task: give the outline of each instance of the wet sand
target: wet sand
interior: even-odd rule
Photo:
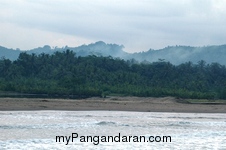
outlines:
[[[156,98],[150,97],[145,98],[137,97],[118,97],[98,98],[94,97],[92,98],[71,100],[73,99],[57,99],[35,98],[0,98],[0,111],[20,111],[28,110],[32,111],[33,110],[57,110],[80,111],[98,110],[121,111],[130,111],[151,112],[183,112],[206,113],[226,113],[226,104],[198,104],[180,103],[184,101],[181,99],[179,103],[177,98],[171,97]]]

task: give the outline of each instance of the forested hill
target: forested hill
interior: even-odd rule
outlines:
[[[19,49],[15,50],[11,49],[8,49],[4,47],[0,47],[0,58],[3,57],[7,58],[11,60],[16,60],[18,57],[20,52],[24,52],[26,51],[26,53],[31,54],[33,53],[38,55],[39,54],[44,53],[48,54],[52,54],[57,51],[62,52],[68,49],[69,49],[76,53],[77,56],[86,56],[90,55],[101,56],[108,56],[126,58],[124,57],[128,55],[129,54],[123,51],[124,46],[123,45],[111,44],[107,44],[101,41],[98,42],[89,44],[90,45],[83,45],[76,47],[70,47],[66,46],[61,48],[57,47],[52,48],[48,45],[46,45],[42,47],[35,48],[30,50],[24,50],[23,51]]]
[[[190,61],[193,63],[196,63],[202,60],[208,63],[216,62],[222,65],[226,65],[226,45],[212,46],[197,47],[185,46],[169,46],[163,49],[155,50],[150,49],[149,51],[136,53],[127,53],[123,51],[124,46],[115,44],[107,44],[101,41],[98,42],[89,44],[90,45],[82,45],[78,47],[70,47],[66,46],[62,48],[55,47],[53,48],[47,45],[30,50],[26,50],[28,54],[33,54],[31,53],[39,54],[43,53],[52,54],[57,51],[62,52],[69,49],[76,53],[77,56],[86,56],[90,55],[101,56],[111,56],[115,58],[119,57],[126,60],[134,59],[139,62],[147,63],[154,62],[158,61],[159,59],[163,60],[168,61],[173,64],[176,65]],[[21,50],[17,49],[18,50],[8,49],[0,46],[0,58],[4,56],[6,58],[13,60],[17,59]]]
[[[159,59],[163,59],[172,63],[173,64],[177,65],[190,61],[194,63],[196,63],[200,61],[200,60],[204,60],[205,62],[210,63],[216,62],[223,65],[226,65],[226,45],[220,45],[218,46],[207,46],[201,47],[181,46],[169,46],[165,48],[158,50],[150,50],[146,52],[135,53],[130,56],[130,58],[134,58],[139,61],[148,60],[146,61],[154,62],[158,60]]]
[[[92,96],[104,96],[110,94],[114,94],[140,96],[172,96],[184,98],[191,98],[226,99],[226,67],[217,63],[207,64],[202,60],[195,64],[188,62],[178,65],[174,65],[169,62],[163,61],[159,61],[148,64],[137,64],[129,60],[126,61],[118,58],[91,55],[82,57],[76,55],[73,51],[68,50],[61,52],[55,52],[52,54],[47,54],[43,53],[38,55],[34,54],[20,53],[18,59],[12,61],[5,58],[0,59],[0,93],[11,92],[56,95],[65,95]]]

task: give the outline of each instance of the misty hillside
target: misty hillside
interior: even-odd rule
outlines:
[[[208,63],[218,62],[220,64],[226,65],[226,45],[222,45],[218,46],[212,46],[200,47],[180,46],[175,46],[167,47],[163,49],[157,50],[150,50],[146,52],[135,53],[130,56],[130,58],[136,58],[136,60],[141,61],[148,60],[146,61],[153,62],[158,61],[159,59],[170,62],[177,65],[182,63],[190,61],[194,63],[196,63],[201,60],[203,60]]]
[[[70,47],[66,46],[62,48],[55,47],[53,48],[47,45],[26,51],[29,54],[33,53],[38,54],[45,53],[52,54],[56,51],[63,51],[69,49],[76,53],[77,56],[86,56],[91,55],[102,56],[106,56],[119,57],[126,60],[134,59],[140,62],[146,63],[159,61],[160,60],[164,61],[168,61],[176,65],[186,62],[190,61],[196,63],[201,60],[203,60],[208,63],[217,62],[222,65],[226,65],[226,58],[225,60],[226,52],[226,45],[212,46],[197,47],[185,46],[169,46],[165,48],[157,50],[150,50],[145,52],[133,53],[131,54],[123,51],[124,46],[115,44],[107,44],[101,41],[97,42],[86,45],[82,45],[77,47]],[[4,57],[15,61],[18,57],[20,52],[25,52],[18,49],[17,50],[9,49],[0,46],[0,57]]]
[[[8,59],[14,60],[17,59],[17,58],[19,55],[21,51],[20,50],[16,50],[10,49],[0,46],[0,58],[4,57]]]
[[[107,44],[101,41],[97,41],[99,42],[88,44],[90,45],[83,45],[76,47],[70,47],[66,46],[61,48],[56,47],[52,48],[48,45],[46,45],[42,47],[35,48],[30,50],[25,50],[25,51],[17,50],[9,49],[0,46],[0,57],[4,57],[9,59],[12,60],[16,60],[21,52],[25,52],[26,51],[29,55],[30,54],[34,53],[38,55],[39,54],[44,53],[48,54],[52,54],[57,51],[59,51],[61,52],[66,50],[69,49],[76,53],[77,56],[86,56],[91,55],[102,56],[106,56],[121,57],[123,58],[127,56],[129,54],[121,50],[125,47],[123,45],[111,44]]]

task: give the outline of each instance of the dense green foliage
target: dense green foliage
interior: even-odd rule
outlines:
[[[119,59],[115,59],[111,57],[95,57],[97,56],[77,57],[72,51],[68,50],[63,52],[56,52],[52,55],[42,53],[40,55],[21,53],[20,54],[17,60],[13,61],[3,58],[0,61],[0,91],[7,91],[23,93],[48,94],[51,95],[55,94],[60,95],[97,96],[104,96],[108,94],[115,94],[139,96],[172,96],[184,98],[202,98],[215,99],[217,98],[226,99],[226,67],[217,63],[207,64],[203,61],[201,61],[196,64],[189,62],[176,66],[168,62],[160,61],[148,64],[140,64],[134,63],[134,60],[126,61]]]

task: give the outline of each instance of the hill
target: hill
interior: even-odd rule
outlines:
[[[193,63],[197,63],[202,60],[209,64],[214,62],[218,63],[222,65],[226,65],[226,58],[225,60],[226,52],[226,45],[210,46],[197,47],[185,46],[169,46],[162,49],[156,50],[151,49],[145,52],[133,53],[128,53],[123,50],[124,46],[115,44],[106,44],[105,42],[99,41],[100,42],[92,43],[87,45],[83,45],[76,47],[70,47],[66,46],[61,48],[56,47],[52,48],[47,45],[29,50],[25,50],[29,54],[33,53],[38,54],[44,53],[48,54],[52,54],[57,51],[62,52],[69,49],[76,53],[77,56],[86,56],[90,55],[101,56],[111,56],[115,58],[120,57],[121,59],[130,60],[134,59],[139,62],[147,63],[155,62],[160,60],[164,61],[169,62],[175,65],[179,65],[179,64],[191,61]],[[7,48],[0,46],[0,57],[4,57],[15,61],[18,57],[20,52],[25,52],[18,49],[16,50]]]
[[[150,50],[146,52],[135,53],[130,56],[130,58],[134,58],[139,61],[143,61],[146,60],[150,62],[154,62],[159,60],[160,59],[171,62],[172,64],[179,65],[179,64],[191,61],[192,63],[196,63],[202,60],[209,64],[212,63],[216,62],[223,65],[226,65],[226,45],[221,45],[217,46],[207,46],[201,47],[181,46],[169,46],[165,48],[158,50]]]

